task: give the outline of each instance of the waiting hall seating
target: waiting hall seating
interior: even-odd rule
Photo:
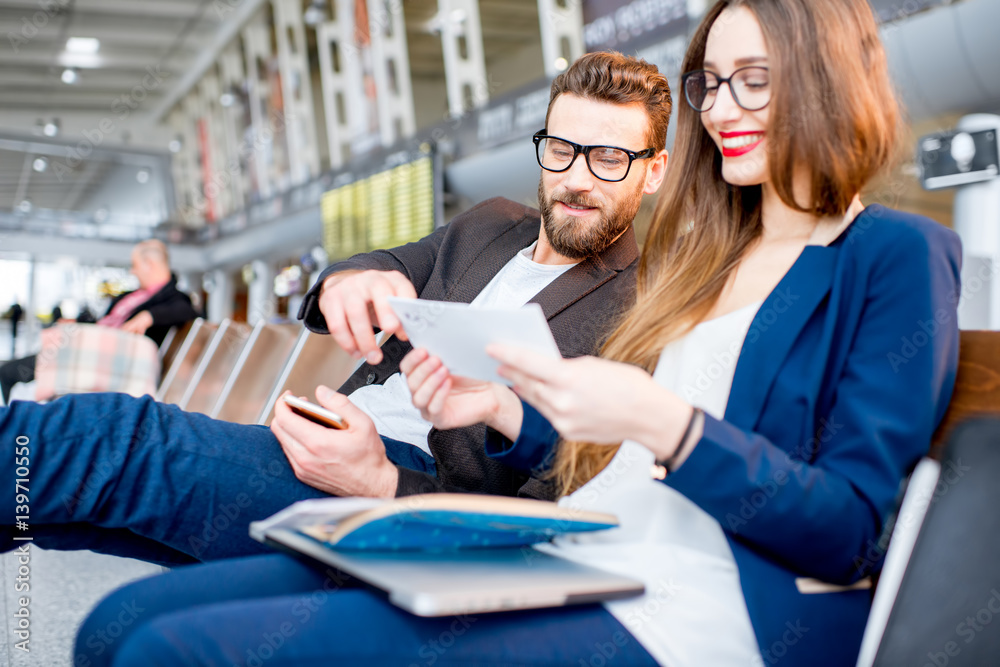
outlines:
[[[181,400],[192,381],[202,355],[219,326],[200,318],[193,321],[190,332],[185,338],[183,343],[176,353],[175,360],[164,377],[156,394],[156,400],[163,402],[176,404]]]
[[[241,353],[248,340],[251,330],[248,324],[233,322],[226,318],[219,326],[210,343],[202,355],[191,381],[177,405],[187,411],[208,414],[214,406],[219,395],[233,371]]]
[[[933,438],[931,455],[936,458],[940,456],[941,449],[957,425],[973,416],[1000,416],[1000,331],[962,330],[960,336],[959,365],[954,390],[946,413]]]
[[[253,329],[233,369],[209,415],[214,418],[241,424],[256,424],[290,355],[295,346],[302,328],[299,324],[266,324],[262,319]]]
[[[320,383],[335,389],[345,382],[361,362],[353,358],[338,345],[331,336],[318,334],[303,329],[287,362],[264,408],[256,423],[269,425],[272,418],[275,402],[282,393],[287,390],[298,396],[304,396],[315,403],[315,389]]]
[[[946,413],[933,438],[930,456],[921,461],[912,475],[896,522],[866,628],[857,667],[927,664],[954,667],[994,664],[1000,652],[1000,624],[989,624],[1000,611],[1000,469],[1000,331],[961,330],[959,362],[953,394]]]
[[[955,667],[969,667],[996,664],[1000,650],[1000,500],[1000,418],[970,419],[953,430],[939,460],[924,459],[913,473],[898,517],[862,643],[857,666],[933,665]]]
[[[183,344],[192,327],[192,322],[190,321],[178,326],[171,327],[164,339],[161,343],[159,348],[160,368],[160,380],[162,381],[166,376],[180,348]]]

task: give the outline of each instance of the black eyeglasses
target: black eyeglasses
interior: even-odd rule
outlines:
[[[538,163],[542,168],[552,172],[564,172],[570,168],[578,155],[583,154],[589,170],[598,179],[609,182],[617,182],[626,179],[633,160],[653,157],[657,152],[655,148],[649,148],[638,152],[618,147],[593,145],[585,146],[545,134],[546,128],[533,134],[533,141],[536,147],[536,156]]]
[[[682,83],[686,100],[690,107],[700,113],[710,110],[716,101],[719,89],[724,82],[729,86],[731,95],[738,106],[747,111],[757,111],[766,107],[771,97],[769,68],[758,66],[749,66],[735,70],[728,79],[708,70],[697,70],[688,72],[682,75]]]

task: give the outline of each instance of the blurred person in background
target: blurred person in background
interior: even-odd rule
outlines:
[[[131,252],[131,272],[138,280],[140,288],[122,294],[112,300],[107,312],[96,324],[111,327],[150,337],[157,345],[161,343],[170,327],[183,324],[200,316],[189,297],[177,289],[177,280],[170,270],[168,252],[165,244],[157,240],[147,240],[136,245]],[[0,367],[0,389],[5,404],[9,401],[10,392],[14,385],[20,382],[29,382],[34,380],[36,355],[10,361]]]
[[[18,333],[18,326],[19,322],[23,316],[23,310],[18,301],[16,299],[4,316],[11,321],[11,357],[13,360],[16,356],[16,340]]]

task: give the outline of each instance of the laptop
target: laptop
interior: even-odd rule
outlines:
[[[275,526],[254,537],[266,544],[313,560],[356,578],[387,595],[390,602],[418,616],[430,617],[460,614],[554,607],[619,599],[640,595],[645,591],[642,582],[558,557],[530,547],[475,549],[432,552],[387,552],[334,550],[295,530]]]

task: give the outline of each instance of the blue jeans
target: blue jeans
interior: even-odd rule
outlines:
[[[12,533],[32,537],[38,547],[59,549],[86,549],[172,565],[270,552],[247,535],[249,522],[267,517],[295,501],[329,495],[297,480],[276,438],[268,428],[219,421],[154,401],[151,397],[135,398],[121,394],[81,394],[64,397],[45,405],[20,401],[0,410],[0,451],[7,459],[0,469],[0,483],[11,492],[0,494],[0,518],[6,535],[0,550],[13,548]],[[10,525],[15,514],[15,447],[26,444],[28,452],[27,475],[30,494],[28,529],[22,532]],[[386,440],[387,453],[395,463],[434,473],[434,459],[412,445]]]
[[[605,665],[655,666],[656,662],[604,607],[594,604],[554,609],[430,618],[415,617],[366,590],[352,587],[342,574],[309,566],[284,555],[269,555],[184,567],[125,586],[103,600],[79,629],[74,652],[74,667],[208,665],[259,667],[352,665],[404,667],[505,666],[524,665],[578,667],[601,667]]]

